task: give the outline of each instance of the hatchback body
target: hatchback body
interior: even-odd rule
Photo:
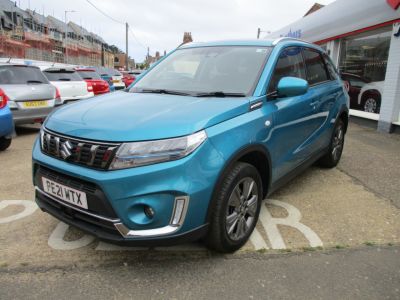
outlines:
[[[47,79],[42,73],[38,67],[18,64],[0,64],[0,87],[8,98],[9,99],[8,104],[12,112],[15,125],[21,124],[38,123],[43,122],[43,121],[56,105],[60,105],[61,101],[56,89]]]
[[[108,83],[110,92],[112,92],[116,90],[116,89],[113,82],[112,76],[108,74],[106,68],[102,67],[95,67],[96,72],[100,75],[100,77]]]
[[[46,67],[41,67],[42,72],[50,82],[52,84],[57,88],[60,94],[61,102],[63,104],[74,101],[86,99],[94,96],[93,89],[92,85],[83,80],[76,71],[72,68]]]
[[[39,207],[59,219],[105,240],[121,244],[144,245],[174,244],[202,238],[210,248],[223,252],[236,251],[247,241],[256,224],[263,199],[314,162],[326,167],[334,167],[339,161],[342,152],[347,124],[349,99],[342,82],[327,55],[317,46],[298,40],[284,38],[279,40],[231,41],[183,45],[156,64],[125,90],[61,108],[47,119],[33,148],[33,178]]]
[[[123,76],[122,80],[124,83],[126,87],[130,86],[134,81],[136,77],[135,76],[131,71],[122,71],[121,73]]]
[[[122,74],[118,71],[112,68],[104,67],[97,67],[95,68],[102,78],[106,80],[110,83],[112,84],[112,90],[118,90],[123,89],[125,88],[125,84],[122,80]]]
[[[76,70],[79,75],[80,75],[82,79],[92,86],[94,95],[98,95],[108,93],[110,92],[110,88],[108,82],[103,79],[100,76],[94,69],[88,68],[82,68]]]

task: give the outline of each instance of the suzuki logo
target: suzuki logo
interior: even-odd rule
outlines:
[[[65,160],[69,158],[72,154],[71,150],[72,152],[73,147],[69,141],[65,141],[67,142],[62,143],[60,153],[63,159]]]

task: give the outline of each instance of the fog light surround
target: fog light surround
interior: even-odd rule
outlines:
[[[175,199],[174,205],[171,218],[169,225],[163,227],[151,229],[135,230],[131,230],[124,225],[124,224],[119,222],[114,224],[115,228],[119,231],[122,236],[126,238],[143,237],[150,237],[166,235],[171,234],[177,231],[182,225],[185,219],[187,211],[189,204],[189,196],[176,196]],[[154,210],[149,206],[144,207],[144,212],[147,218],[146,209],[149,208],[154,212]],[[150,210],[147,212],[150,213]]]
[[[184,217],[184,213],[185,205],[186,200],[187,202],[187,197],[184,197],[180,198],[176,198],[172,217],[170,224],[174,226],[177,226],[181,224],[181,221]]]

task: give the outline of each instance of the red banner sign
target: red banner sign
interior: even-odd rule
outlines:
[[[387,0],[387,3],[395,10],[397,10],[399,8],[400,4],[400,0]]]

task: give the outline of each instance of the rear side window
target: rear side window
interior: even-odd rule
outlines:
[[[81,78],[90,80],[93,79],[101,79],[100,74],[99,76],[96,72],[92,71],[78,71],[77,73],[79,74]]]
[[[41,71],[37,68],[24,66],[4,66],[0,68],[0,84],[37,84],[44,83],[48,84],[48,81]]]
[[[307,72],[307,80],[309,84],[309,85],[313,85],[329,80],[328,74],[325,66],[324,62],[320,53],[316,51],[307,49],[304,49],[303,53],[304,55],[304,59],[306,64]]]
[[[47,77],[49,81],[82,81],[82,78],[74,71],[44,71],[45,76]]]
[[[331,60],[327,54],[325,53],[324,52],[323,56],[325,63],[327,67],[328,72],[330,76],[330,80],[331,79],[333,80],[338,79],[338,73]]]
[[[268,93],[275,92],[280,79],[284,77],[295,77],[303,79],[306,79],[305,67],[301,53],[301,47],[289,47],[282,51],[277,62],[276,66],[269,85]]]

